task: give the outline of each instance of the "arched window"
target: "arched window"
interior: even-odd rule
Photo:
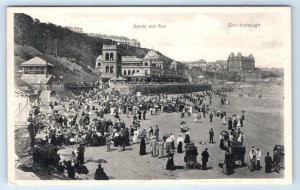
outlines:
[[[106,66],[105,71],[105,73],[109,73],[109,66]]]
[[[101,67],[101,63],[99,61],[98,66]]]
[[[105,56],[105,60],[109,60],[109,53],[106,53]]]
[[[131,71],[129,69],[128,71],[128,75],[131,75]]]
[[[114,54],[112,53],[110,53],[110,60],[114,60]]]
[[[135,71],[138,73],[139,73],[139,70]]]
[[[114,73],[114,67],[112,66],[110,66],[110,73]]]
[[[135,74],[135,70],[133,70],[132,73],[133,76]]]
[[[144,65],[147,66],[148,66],[148,62],[145,62]]]
[[[145,75],[148,76],[148,70],[145,70]]]
[[[124,70],[123,73],[123,75],[126,75],[126,70]]]

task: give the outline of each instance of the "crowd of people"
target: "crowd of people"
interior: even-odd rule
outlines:
[[[199,122],[203,119],[208,119],[211,123],[217,118],[221,119],[223,125],[228,125],[220,134],[220,140],[219,147],[226,152],[223,165],[223,172],[226,174],[231,174],[236,166],[237,159],[241,161],[243,167],[245,164],[244,157],[246,149],[244,145],[245,136],[241,129],[244,125],[245,115],[245,111],[242,111],[240,115],[235,114],[230,116],[226,112],[221,110],[222,106],[230,105],[224,93],[217,91],[206,91],[195,93],[172,95],[165,94],[153,95],[123,95],[116,91],[97,90],[95,89],[88,92],[83,92],[73,100],[67,101],[59,101],[51,102],[45,109],[40,106],[35,106],[28,120],[28,129],[32,147],[39,150],[45,147],[53,146],[57,147],[73,145],[78,145],[77,149],[73,151],[71,160],[61,160],[52,164],[59,165],[61,171],[67,171],[69,179],[77,179],[76,173],[81,173],[85,174],[89,172],[84,165],[85,161],[84,156],[86,147],[107,145],[107,152],[110,152],[112,147],[117,147],[122,151],[126,151],[126,147],[140,142],[139,155],[142,156],[147,155],[147,144],[149,144],[150,154],[152,157],[163,158],[167,157],[166,170],[174,170],[176,167],[174,163],[174,155],[184,153],[185,147],[193,143],[189,133],[189,126],[188,128],[183,121],[180,125],[180,129],[181,133],[175,135],[171,133],[160,134],[160,126],[146,128],[146,126],[141,126],[141,120],[145,120],[161,112],[171,113],[172,112],[179,112],[181,118],[190,117],[194,114],[194,122]],[[250,172],[261,168],[260,164],[261,150],[250,150]],[[207,170],[207,164],[210,157],[207,147],[201,154],[201,167],[198,169]],[[94,180],[103,179],[108,179],[100,163],[95,172]],[[267,173],[271,171],[274,162],[268,153],[265,159],[266,164],[265,168]],[[211,108],[213,96],[220,98],[220,106],[215,108]],[[209,132],[209,143],[214,144],[215,131],[211,128]],[[132,121],[129,126],[120,118],[120,114],[124,115],[128,118],[132,117]],[[113,116],[114,120],[105,118],[107,114]],[[195,160],[196,165],[199,163]]]

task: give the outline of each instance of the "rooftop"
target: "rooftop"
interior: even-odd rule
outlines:
[[[43,75],[22,75],[22,77],[20,79],[24,81],[25,83],[30,84],[43,84],[41,85],[47,84],[52,77],[52,75],[47,75],[49,76]]]
[[[44,67],[49,66],[53,67],[55,66],[50,63],[47,63],[44,59],[37,57],[35,57],[31,59],[22,63],[21,66],[40,66]]]
[[[106,50],[116,50],[117,49],[117,45],[103,45],[103,48],[101,49]]]
[[[139,58],[135,56],[122,56],[122,62],[142,62],[142,59]]]

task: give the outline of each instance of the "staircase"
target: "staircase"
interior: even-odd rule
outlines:
[[[42,104],[49,104],[50,100],[50,98],[51,90],[43,90],[40,94],[39,98]]]

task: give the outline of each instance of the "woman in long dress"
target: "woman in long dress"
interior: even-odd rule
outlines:
[[[234,169],[234,163],[233,156],[228,150],[225,154],[225,158],[223,168],[223,173],[229,175],[233,173],[234,172],[233,167]]]
[[[133,143],[137,143],[138,139],[138,131],[136,129],[133,133]]]
[[[172,139],[169,137],[168,137],[165,142],[166,146],[166,154],[170,154],[172,149]]]
[[[184,138],[184,143],[190,143],[190,137],[189,132],[186,132],[185,139]]]
[[[144,135],[141,139],[140,147],[140,151],[139,154],[142,155],[146,155],[146,143]]]
[[[171,154],[168,154],[168,159],[166,167],[166,170],[174,170],[175,169],[174,164],[173,153],[169,153]]]
[[[241,123],[240,120],[238,120],[237,127],[241,127]]]
[[[165,156],[164,153],[165,149],[164,151],[164,141],[162,140],[158,142],[158,148],[159,154],[159,158],[163,158]]]
[[[182,153],[183,151],[182,150],[183,142],[183,138],[181,136],[180,134],[177,140],[177,153]]]
[[[226,125],[226,116],[223,116],[222,123],[223,121],[223,125]]]
[[[273,162],[272,158],[269,154],[269,152],[267,152],[267,156],[265,158],[265,173],[271,173],[273,164]]]
[[[219,146],[221,149],[222,151],[224,149],[225,145],[225,141],[223,135],[220,135],[220,142]]]

